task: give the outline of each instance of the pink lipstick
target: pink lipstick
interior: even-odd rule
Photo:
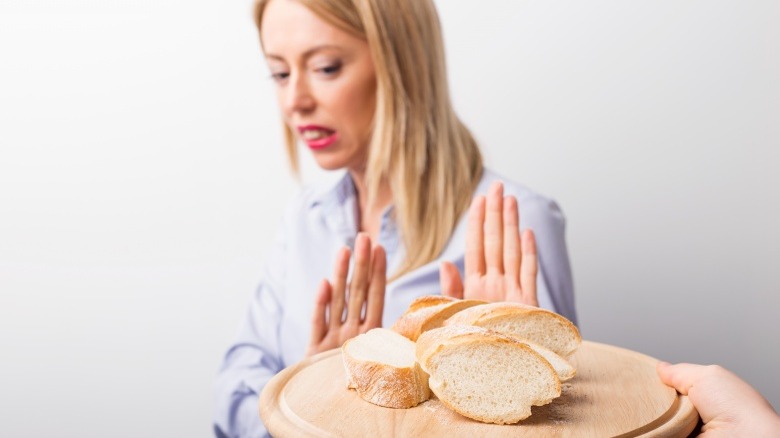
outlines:
[[[307,144],[310,149],[315,150],[323,149],[333,144],[338,138],[338,133],[331,129],[316,125],[306,125],[304,126],[299,126],[298,131],[302,140]]]

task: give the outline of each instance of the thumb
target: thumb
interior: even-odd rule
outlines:
[[[693,386],[696,376],[700,375],[703,366],[699,365],[684,363],[674,365],[664,362],[659,362],[656,367],[660,378],[663,383],[674,388],[683,395],[687,395],[689,389]]]
[[[330,304],[332,292],[332,286],[328,280],[323,279],[319,284],[316,295],[315,308],[311,319],[312,327],[310,340],[310,344],[307,355],[312,354],[316,352],[316,346],[321,342],[328,332],[327,318],[326,314],[328,305]]]
[[[458,299],[463,299],[463,283],[459,272],[456,266],[450,262],[445,261],[440,264],[440,286],[442,295]]]

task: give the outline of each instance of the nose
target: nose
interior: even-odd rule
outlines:
[[[286,113],[289,115],[296,113],[306,113],[311,111],[315,106],[315,100],[310,88],[307,78],[298,71],[290,75],[288,85],[283,92],[282,101],[282,105]]]

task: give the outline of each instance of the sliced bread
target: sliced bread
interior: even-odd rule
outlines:
[[[448,318],[457,313],[465,309],[485,303],[486,302],[475,300],[461,300],[443,296],[422,296],[413,301],[405,313],[393,325],[392,329],[413,341],[416,341],[420,334],[431,329],[441,327]]]
[[[574,352],[581,342],[581,337],[577,328],[569,320],[554,312],[536,307],[517,303],[498,302],[467,308],[455,314],[446,321],[444,325],[474,325],[495,331],[522,341],[527,341],[541,346],[551,350],[563,358],[567,358]]]
[[[413,312],[423,308],[437,305],[442,304],[450,303],[458,300],[452,297],[441,295],[427,295],[425,296],[421,296],[417,298],[411,303],[407,309],[406,313]]]
[[[576,374],[576,369],[566,360],[551,350],[534,343],[522,341],[538,353],[552,365],[561,382],[567,381],[573,378]]]
[[[428,385],[428,376],[416,362],[415,351],[415,344],[408,339],[389,329],[376,328],[347,341],[342,347],[342,354],[346,372],[348,388],[355,389],[360,397],[367,401],[380,406],[392,408],[410,408],[430,398],[430,391]]]
[[[464,416],[483,422],[501,424],[512,424],[531,416],[531,406],[541,406],[549,403],[561,394],[561,383],[555,371],[548,361],[527,345],[509,337],[476,326],[451,325],[425,332],[419,337],[416,347],[417,360],[424,371],[428,373],[430,389],[442,403]]]

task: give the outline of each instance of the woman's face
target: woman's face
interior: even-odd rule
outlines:
[[[335,27],[320,18],[307,8],[294,0],[272,0],[265,8],[261,25],[261,37],[268,64],[277,86],[277,97],[286,124],[311,150],[320,167],[330,170],[345,168],[359,171],[365,167],[376,101],[376,77],[367,42]]]

